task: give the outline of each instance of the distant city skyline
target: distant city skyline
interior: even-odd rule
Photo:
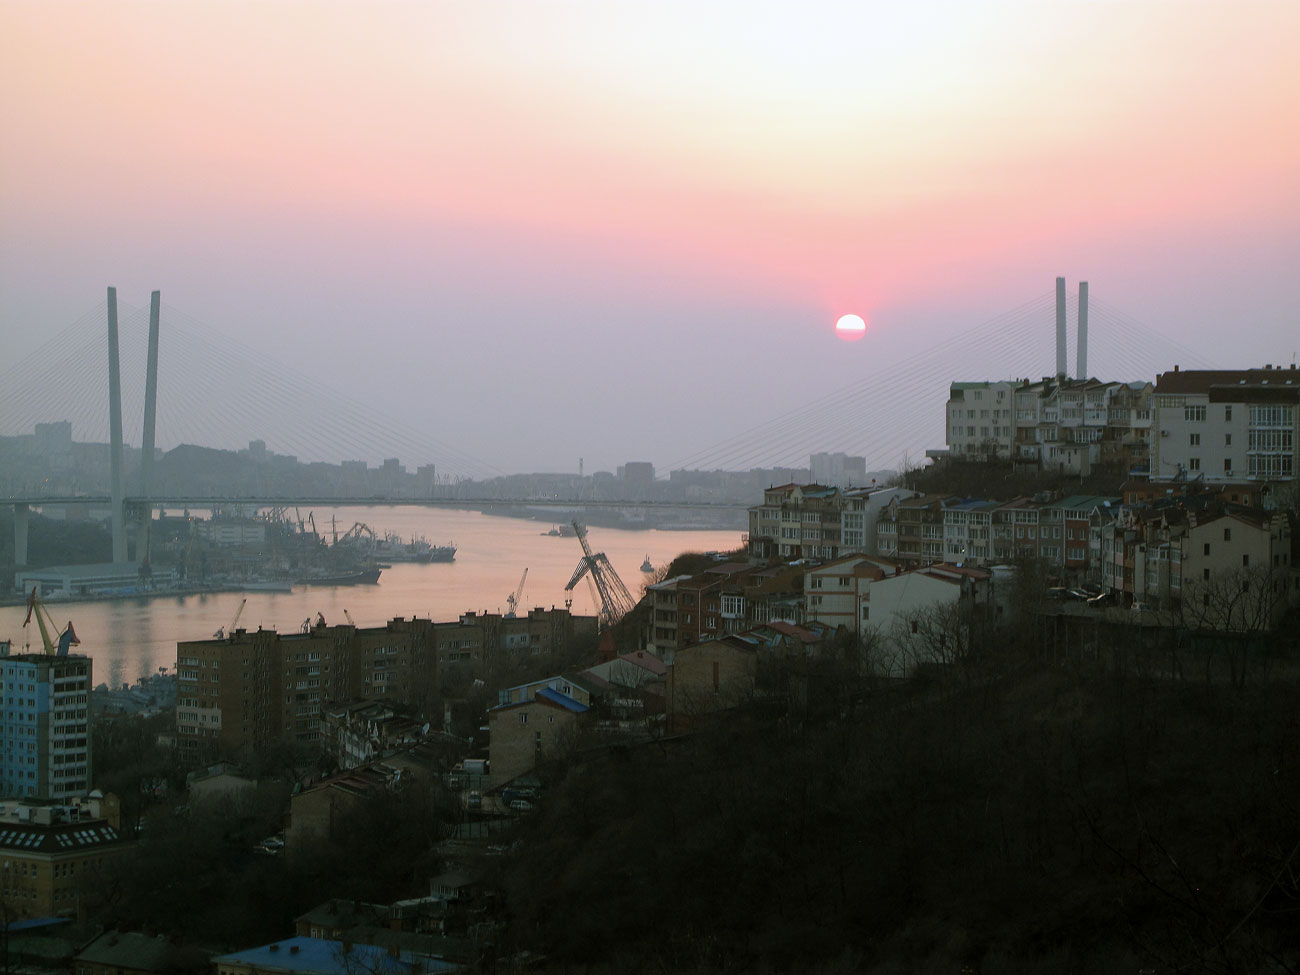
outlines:
[[[503,471],[609,469],[635,458],[664,469],[819,396],[949,345],[970,328],[1048,292],[1056,275],[1090,282],[1093,297],[1229,369],[1295,361],[1300,341],[1293,295],[1300,236],[1300,74],[1291,49],[1300,31],[1300,5],[1265,3],[732,4],[370,3],[8,3],[0,6],[5,177],[0,183],[0,362],[19,362],[117,288],[124,301],[144,306],[151,291],[221,332]],[[966,358],[963,380],[1008,378],[1005,354],[991,348]],[[851,345],[835,337],[836,319],[852,312],[867,320],[867,336]]]

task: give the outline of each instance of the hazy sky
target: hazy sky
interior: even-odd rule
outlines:
[[[506,470],[607,468],[634,458],[666,466],[821,391],[845,384],[1050,290],[1057,274],[1228,368],[1292,361],[1300,345],[1300,4],[1166,2],[886,3],[621,2],[73,3],[0,1],[0,362],[17,360],[99,302],[110,283],[124,300],[145,305],[149,291],[231,337],[432,431],[440,439]],[[846,311],[868,318],[868,337],[850,346],[833,336],[834,319]]]

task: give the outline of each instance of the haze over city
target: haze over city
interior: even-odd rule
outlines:
[[[166,302],[223,335],[504,470],[603,468],[642,458],[663,468],[823,393],[889,368],[1049,291],[1057,274],[1089,281],[1095,298],[1228,368],[1294,361],[1299,341],[1293,298],[1300,233],[1300,74],[1293,55],[1300,7],[1287,3],[820,4],[4,3],[0,8],[4,175],[0,185],[0,342],[6,363],[18,362],[103,300],[106,285],[139,307],[159,288]],[[839,342],[833,323],[848,312],[868,322],[862,342]],[[968,378],[1006,378],[996,355],[970,358]]]

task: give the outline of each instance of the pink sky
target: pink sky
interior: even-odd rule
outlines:
[[[0,335],[8,359],[22,357],[99,301],[108,283],[139,305],[158,287],[167,301],[243,342],[324,373],[345,366],[385,411],[439,427],[440,438],[505,469],[609,468],[631,458],[666,466],[729,434],[738,416],[701,405],[766,391],[743,411],[746,425],[794,408],[813,382],[833,389],[1050,290],[1057,274],[1089,281],[1094,295],[1227,367],[1292,361],[1300,342],[1295,302],[1300,246],[1300,5],[1235,3],[788,4],[716,3],[1,3]],[[847,348],[832,336],[834,317],[851,310],[871,321],[868,339]],[[607,407],[590,416],[593,392]]]

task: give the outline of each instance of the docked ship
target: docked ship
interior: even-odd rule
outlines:
[[[429,557],[427,561],[433,562],[448,563],[454,561],[457,550],[456,545],[449,543],[446,545],[433,546],[430,551]]]
[[[296,580],[297,584],[313,586],[343,586],[365,584],[377,584],[382,571],[377,568],[365,568],[352,571],[345,571],[332,574],[308,575]]]

